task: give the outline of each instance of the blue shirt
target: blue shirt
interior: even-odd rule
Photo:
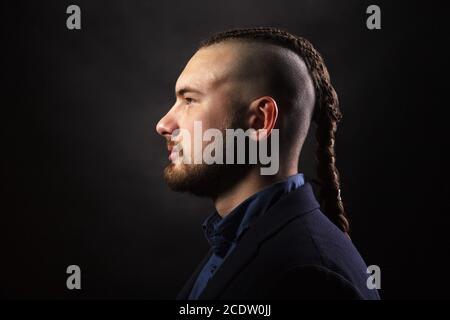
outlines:
[[[262,212],[264,212],[276,202],[284,195],[300,187],[304,184],[304,175],[300,173],[289,177],[285,180],[274,184],[256,193],[244,201],[223,218],[215,211],[203,222],[203,230],[207,240],[211,247],[213,253],[200,272],[195,282],[188,298],[190,300],[197,300],[209,281],[226,258],[232,251],[246,230],[258,219]]]

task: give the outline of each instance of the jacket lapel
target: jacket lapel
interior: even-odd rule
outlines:
[[[270,236],[275,233],[292,220],[300,216],[320,207],[314,195],[312,187],[308,182],[305,185],[289,193],[272,206],[243,236],[235,248],[225,260],[221,266],[210,280],[199,298],[201,300],[207,300],[218,299],[222,293],[231,282],[236,275],[257,255],[258,248],[260,243]],[[194,276],[188,282],[190,286],[187,296],[201,268],[206,261],[205,259],[196,271]]]
[[[197,267],[195,271],[194,272],[178,294],[176,298],[176,300],[187,300],[191,291],[192,288],[196,280],[204,265],[208,260],[212,254],[212,250],[210,250],[205,256]]]

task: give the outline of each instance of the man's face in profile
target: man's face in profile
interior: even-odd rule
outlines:
[[[194,148],[194,122],[200,121],[203,131],[211,128],[220,129],[223,133],[226,128],[242,128],[247,125],[243,121],[245,113],[239,112],[245,104],[243,92],[243,84],[236,76],[237,61],[239,55],[235,46],[227,44],[219,44],[200,49],[189,61],[176,82],[175,90],[176,94],[176,101],[169,111],[157,124],[157,132],[166,138],[168,147],[170,164],[164,169],[164,177],[169,187],[176,191],[186,191],[202,196],[214,197],[225,189],[245,173],[249,168],[244,165],[192,163],[184,163],[187,156],[194,160],[195,152],[201,152],[201,148]],[[191,139],[185,139],[179,134],[179,130],[184,130],[190,134]],[[203,147],[211,142],[201,142]]]

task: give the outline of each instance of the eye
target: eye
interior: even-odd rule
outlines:
[[[189,97],[185,97],[184,99],[187,105],[188,104],[189,105],[194,102],[194,99]]]

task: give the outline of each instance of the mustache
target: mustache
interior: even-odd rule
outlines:
[[[182,147],[180,142],[174,142],[169,140],[165,143],[167,143],[167,147],[169,150],[180,151],[181,151]]]

